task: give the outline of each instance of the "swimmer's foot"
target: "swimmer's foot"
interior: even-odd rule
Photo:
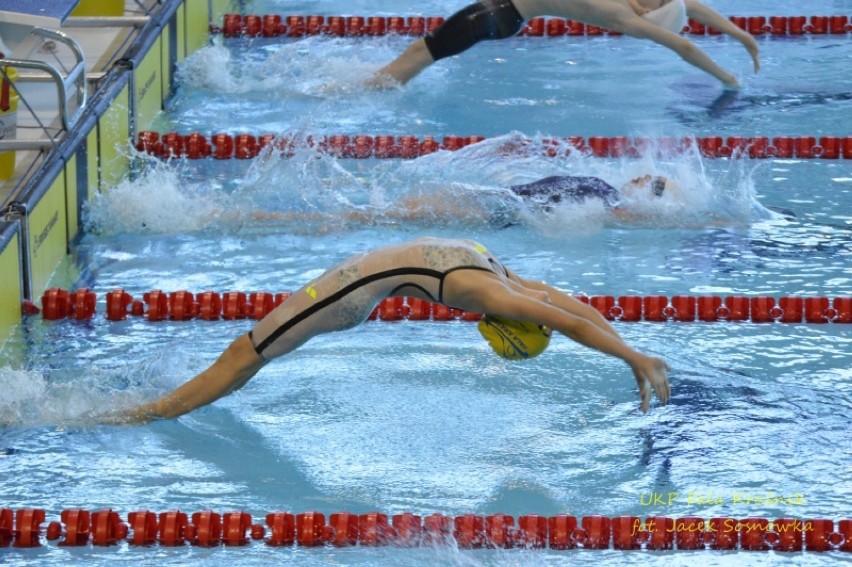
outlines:
[[[353,90],[350,86],[335,82],[331,82],[322,86],[318,89],[318,95],[343,94],[348,94]]]
[[[397,89],[403,85],[391,75],[380,71],[375,74],[364,82],[365,87],[376,90],[390,90]]]
[[[738,81],[734,78],[730,78],[730,79],[723,82],[723,88],[727,91],[739,91],[741,87]]]

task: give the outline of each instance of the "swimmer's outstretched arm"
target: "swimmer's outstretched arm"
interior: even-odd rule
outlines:
[[[121,425],[143,424],[160,419],[171,419],[187,413],[197,408],[208,404],[240,388],[252,378],[267,362],[256,353],[247,333],[234,341],[211,366],[172,392],[153,402],[132,408],[112,412],[96,417],[97,421],[102,424]]]
[[[521,278],[518,278],[527,288],[537,290],[547,294],[547,301],[558,307],[575,315],[587,319],[596,325],[603,331],[621,340],[621,336],[617,332],[613,326],[604,318],[598,310],[568,294],[543,282]]]
[[[749,33],[735,25],[731,21],[707,6],[697,0],[685,0],[686,11],[688,17],[706,26],[712,27],[739,40],[750,54],[752,58],[755,72],[758,72],[760,68],[759,51],[758,45],[754,37]]]
[[[729,88],[736,89],[740,87],[735,77],[720,67],[705,53],[692,42],[684,37],[673,33],[638,16],[635,16],[622,21],[621,25],[611,26],[616,30],[635,38],[648,39],[675,51],[683,60],[695,66],[717,78]]]

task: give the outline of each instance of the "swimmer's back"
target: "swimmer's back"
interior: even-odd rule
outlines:
[[[499,264],[485,247],[475,241],[466,239],[446,239],[434,237],[421,237],[408,242],[386,246],[349,260],[361,264],[361,273],[365,274],[383,270],[390,266],[424,267],[442,272],[467,266],[480,268],[485,267],[492,268],[495,264]]]

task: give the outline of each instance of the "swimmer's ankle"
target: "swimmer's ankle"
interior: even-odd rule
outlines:
[[[730,91],[737,91],[741,89],[739,82],[735,78],[731,77],[723,82],[723,89]]]
[[[390,90],[397,89],[403,86],[403,83],[396,78],[392,74],[382,71],[378,71],[371,77],[364,82],[365,86],[377,90]]]

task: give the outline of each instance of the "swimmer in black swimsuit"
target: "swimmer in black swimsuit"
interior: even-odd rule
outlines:
[[[99,422],[115,424],[141,423],[176,417],[208,404],[240,388],[272,359],[287,354],[317,335],[351,328],[366,320],[376,305],[386,297],[409,296],[439,302],[454,308],[519,321],[529,321],[546,326],[584,345],[623,360],[631,367],[639,388],[642,411],[648,411],[652,388],[663,404],[670,398],[670,388],[666,374],[667,364],[661,359],[645,355],[628,346],[609,323],[593,308],[546,284],[522,278],[507,269],[482,246],[473,241],[421,238],[412,241],[385,247],[353,257],[332,268],[294,293],[256,325],[254,329],[235,340],[210,367],[172,392],[149,404],[100,416]]]
[[[588,201],[598,201],[620,221],[629,221],[632,217],[640,218],[637,204],[645,203],[650,199],[665,198],[667,203],[683,202],[683,192],[675,181],[667,177],[647,175],[633,179],[618,189],[598,177],[558,175],[546,177],[526,184],[512,185],[507,188],[510,195],[520,199],[519,207],[513,207],[498,193],[486,191],[482,197],[475,191],[454,190],[450,191],[437,191],[407,198],[386,210],[372,212],[365,210],[352,213],[352,220],[373,221],[411,222],[424,218],[433,221],[487,221],[491,226],[506,227],[521,224],[521,208],[539,217],[550,213],[558,206],[569,204],[581,204]],[[498,204],[494,205],[490,197],[496,197]]]
[[[378,71],[369,82],[374,87],[385,87],[405,84],[435,61],[463,52],[481,41],[507,38],[516,34],[524,22],[534,17],[553,16],[586,23],[642,39],[649,39],[674,51],[687,62],[718,78],[728,88],[735,89],[739,86],[735,77],[721,68],[693,43],[680,34],[688,18],[736,38],[743,44],[752,57],[755,72],[759,71],[758,45],[753,37],[726,18],[697,0],[480,0],[452,15],[441,25],[424,38],[416,40],[402,55]]]

